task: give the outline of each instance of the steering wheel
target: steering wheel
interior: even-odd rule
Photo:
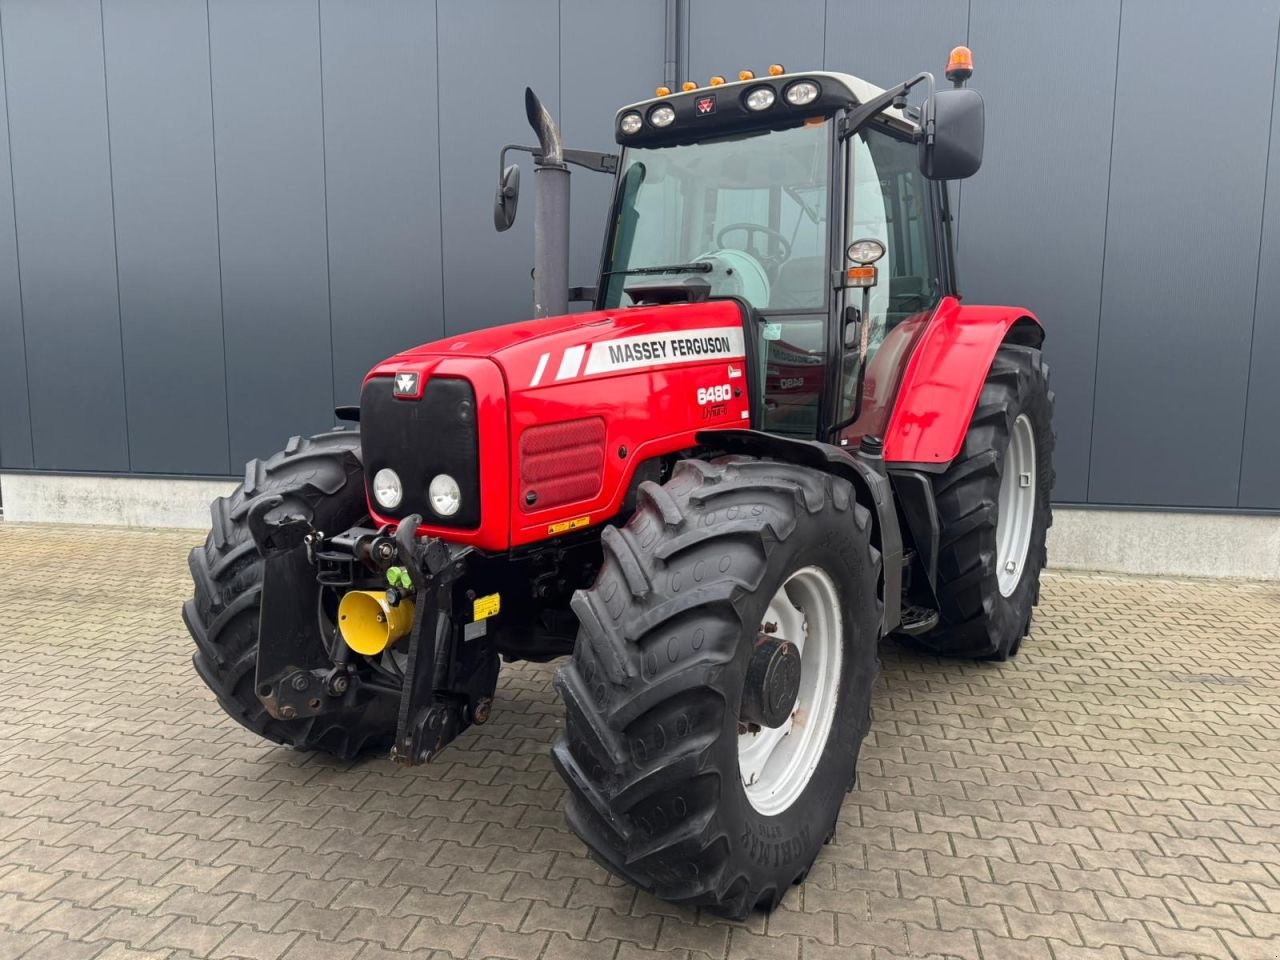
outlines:
[[[776,274],[777,269],[790,258],[792,249],[790,241],[780,232],[764,225],[750,222],[738,222],[726,226],[716,233],[716,243],[722,247],[730,247],[723,238],[729,233],[740,230],[748,234],[748,242],[744,251],[753,256],[768,268],[771,275]],[[750,238],[757,233],[761,233],[777,242],[779,253],[775,256],[767,256],[757,251]]]

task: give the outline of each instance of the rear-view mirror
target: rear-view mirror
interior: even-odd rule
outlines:
[[[494,226],[500,232],[509,229],[514,222],[516,216],[520,186],[520,168],[513,163],[503,170],[495,196],[494,209]]]
[[[919,160],[921,172],[928,178],[934,180],[959,180],[973,175],[981,167],[984,141],[984,105],[982,97],[977,91],[966,88],[940,89],[927,101],[925,122],[927,130],[928,113],[932,114],[935,141],[931,144],[921,140]]]

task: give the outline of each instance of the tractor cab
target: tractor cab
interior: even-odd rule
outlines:
[[[790,437],[827,440],[854,419],[863,370],[887,335],[906,318],[931,309],[954,288],[946,184],[927,178],[920,168],[919,116],[891,104],[854,130],[849,120],[858,107],[886,94],[853,76],[831,73],[787,74],[776,66],[767,78],[757,79],[746,70],[739,81],[667,94],[619,110],[615,136],[624,147],[605,247],[597,307],[614,310],[655,296],[673,298],[683,286],[687,298],[737,297],[752,308],[763,392],[762,429]]]

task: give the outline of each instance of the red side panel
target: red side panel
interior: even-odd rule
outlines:
[[[1011,327],[1022,317],[1039,322],[1030,311],[1018,307],[963,305],[953,297],[943,298],[907,363],[885,434],[885,457],[887,461],[927,464],[946,464],[958,455],[995,353]]]
[[[579,315],[579,324],[496,352],[495,359],[502,365],[509,389],[510,451],[513,479],[509,492],[510,546],[534,543],[608,520],[619,511],[637,465],[647,459],[693,447],[699,430],[744,426],[749,411],[744,336],[739,308],[731,302],[715,301]],[[542,454],[554,449],[554,459]]]

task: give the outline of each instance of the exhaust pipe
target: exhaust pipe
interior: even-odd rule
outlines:
[[[535,158],[535,226],[534,305],[535,318],[568,313],[569,210],[570,206],[569,170],[565,162],[561,134],[552,116],[534,92],[527,87],[525,93],[527,119],[539,139],[541,156]]]

